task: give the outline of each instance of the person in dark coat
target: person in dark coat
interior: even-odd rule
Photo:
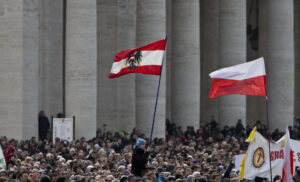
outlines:
[[[138,138],[136,142],[136,147],[134,150],[132,157],[132,173],[136,176],[142,177],[144,172],[145,172],[146,166],[148,159],[149,155],[150,147],[147,148],[147,151],[145,151],[146,143],[146,141],[140,138]]]
[[[44,140],[47,139],[47,135],[50,129],[50,124],[48,119],[45,115],[44,111],[40,111],[39,116],[39,138],[40,140]]]
[[[242,123],[242,121],[243,120],[239,119],[237,124],[236,125],[236,134],[240,133],[241,131],[245,129]]]

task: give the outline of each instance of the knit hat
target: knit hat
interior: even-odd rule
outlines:
[[[140,138],[138,138],[136,142],[136,146],[139,147],[140,147],[141,144],[145,144],[146,142],[146,141]]]

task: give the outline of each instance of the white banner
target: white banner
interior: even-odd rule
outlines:
[[[273,179],[277,175],[282,176],[282,171],[284,156],[284,137],[276,142],[271,142],[270,145],[271,151],[269,155],[268,141],[260,133],[256,131],[255,134],[255,138],[253,142],[249,143],[248,149],[244,161],[244,172],[240,172],[245,174],[243,175],[244,179],[253,180],[256,176],[270,179],[270,160],[271,158],[272,174]],[[294,169],[298,166],[300,166],[300,141],[290,139],[290,144],[293,151]]]
[[[53,142],[55,142],[55,138],[60,138],[62,140],[72,141],[74,139],[73,136],[73,129],[74,123],[73,118],[53,118]]]

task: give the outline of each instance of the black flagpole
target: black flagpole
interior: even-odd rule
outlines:
[[[267,88],[267,84],[266,79],[268,78],[265,78],[265,86],[266,86],[265,90],[266,94],[265,98],[266,108],[266,112],[267,128],[268,141],[269,155],[269,160],[270,170],[269,168],[270,172],[270,181],[273,181],[272,176],[272,172],[271,157],[271,149],[270,144],[271,140],[271,136],[269,120],[268,104],[268,99]]]
[[[266,95],[265,99],[266,103],[266,113],[267,125],[268,133],[267,131],[268,142],[269,154],[269,158],[270,172],[270,176],[271,180],[269,181],[272,181],[272,173],[271,158],[271,148],[270,146],[271,134],[269,126],[269,119],[268,104],[268,98]]]
[[[156,113],[158,100],[159,92],[160,87],[161,77],[163,66],[163,62],[164,58],[163,58],[161,67],[159,79],[157,91],[156,98],[155,106],[154,111],[152,125],[150,137],[149,146],[151,146],[152,140],[152,138],[154,126]],[[167,34],[165,40],[167,41]],[[165,43],[165,48],[166,46],[166,41]]]

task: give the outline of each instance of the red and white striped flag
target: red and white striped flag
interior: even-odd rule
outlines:
[[[163,57],[165,49],[166,41],[167,40],[160,40],[155,42],[154,42],[144,46],[136,48],[124,50],[120,52],[115,55],[114,60],[109,78],[114,78],[130,73],[140,73],[154,75],[160,75],[162,64]]]
[[[209,94],[209,98],[214,98],[225,95],[238,94],[243,95],[262,96],[266,96],[266,78],[265,67],[263,58],[259,58],[259,59],[245,63],[217,70],[209,74],[212,80],[212,86]]]

